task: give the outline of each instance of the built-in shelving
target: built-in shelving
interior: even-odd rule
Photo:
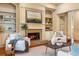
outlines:
[[[46,10],[45,15],[45,30],[48,31],[52,31],[52,12],[50,10]]]
[[[52,18],[46,18],[45,21],[45,27],[46,31],[52,31]]]
[[[16,17],[15,13],[10,13],[0,12],[0,26],[2,26],[4,30],[3,32],[15,32],[16,28]]]

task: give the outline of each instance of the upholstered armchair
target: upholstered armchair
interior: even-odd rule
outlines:
[[[57,42],[62,42],[66,43],[66,35],[64,35],[62,31],[58,31],[60,32],[55,32],[51,40],[51,42],[53,45]]]

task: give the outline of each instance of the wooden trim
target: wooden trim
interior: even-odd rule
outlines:
[[[79,40],[74,40],[74,42],[79,44]]]

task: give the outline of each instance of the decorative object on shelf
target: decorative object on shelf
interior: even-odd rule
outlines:
[[[52,31],[52,18],[46,18],[45,21],[45,30],[48,31]]]
[[[21,27],[25,32],[25,36],[27,36],[27,31],[28,27],[26,23],[23,23]]]
[[[8,27],[8,31],[12,31],[12,27]]]
[[[26,12],[26,21],[29,23],[42,23],[42,16],[41,12],[28,10]]]

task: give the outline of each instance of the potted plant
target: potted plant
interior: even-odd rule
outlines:
[[[25,32],[25,36],[27,36],[26,32],[27,32],[28,27],[26,23],[24,23],[24,25],[23,23],[21,27]]]

